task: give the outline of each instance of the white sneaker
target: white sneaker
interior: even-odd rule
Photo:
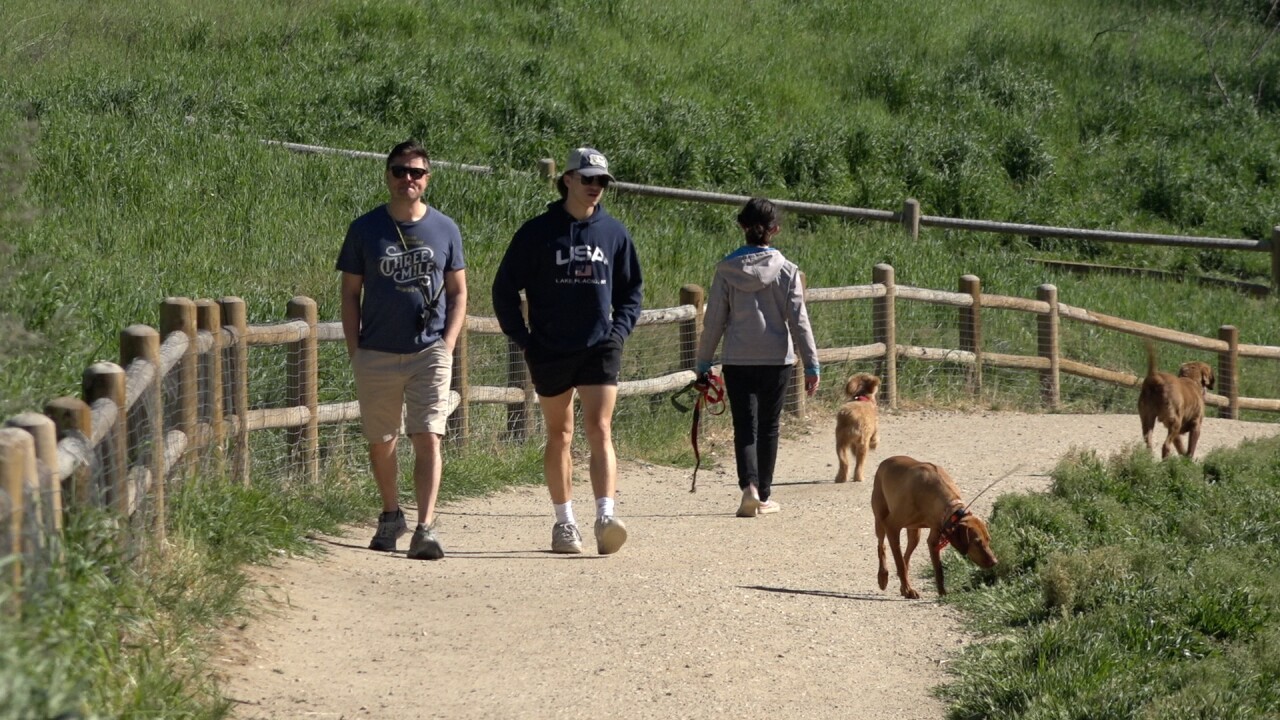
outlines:
[[[750,485],[743,490],[741,502],[736,514],[739,517],[755,517],[761,504],[756,486]]]
[[[757,515],[763,515],[776,513],[780,511],[780,504],[776,501],[771,499],[766,501],[761,502],[757,510]]]

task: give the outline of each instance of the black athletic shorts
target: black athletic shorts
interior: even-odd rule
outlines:
[[[623,341],[617,334],[611,334],[606,340],[594,346],[567,353],[555,353],[539,347],[535,341],[526,349],[525,356],[536,392],[541,396],[552,397],[579,386],[605,385],[617,385],[620,376]]]

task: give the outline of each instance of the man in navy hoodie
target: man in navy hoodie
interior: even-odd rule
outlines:
[[[641,314],[642,276],[634,245],[626,228],[599,203],[612,177],[605,156],[593,148],[581,147],[571,151],[564,172],[556,181],[562,200],[548,204],[547,211],[525,223],[514,236],[497,271],[492,290],[493,306],[502,330],[524,352],[548,433],[544,455],[544,475],[557,517],[552,532],[552,552],[581,554],[582,541],[573,512],[571,442],[574,431],[574,389],[582,402],[585,431],[590,447],[589,473],[596,504],[595,536],[599,555],[617,553],[627,538],[626,526],[615,516],[616,458],[611,433],[623,345]],[[528,302],[528,326],[521,312],[521,290]]]

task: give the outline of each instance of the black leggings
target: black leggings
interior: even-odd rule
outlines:
[[[786,365],[770,366],[724,365],[723,374],[733,422],[735,455],[739,487],[744,489],[753,484],[757,486],[761,500],[767,500],[770,496],[777,455],[780,421],[788,380],[793,368]]]

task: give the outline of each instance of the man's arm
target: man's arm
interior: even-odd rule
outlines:
[[[521,348],[527,348],[530,338],[530,332],[521,310],[520,290],[526,289],[525,278],[528,272],[529,264],[519,250],[519,233],[508,247],[496,271],[491,291],[493,308],[503,333]]]
[[[444,272],[446,304],[446,320],[442,338],[447,348],[452,351],[465,324],[467,307],[467,287],[465,269]]]
[[[612,328],[624,341],[631,334],[640,316],[643,298],[643,280],[638,256],[634,244],[628,236],[619,252],[615,254],[614,261],[613,287],[611,301],[613,307]]]
[[[353,356],[358,344],[360,325],[360,316],[363,276],[342,271],[340,288],[341,304],[341,319],[344,337],[349,357]]]

